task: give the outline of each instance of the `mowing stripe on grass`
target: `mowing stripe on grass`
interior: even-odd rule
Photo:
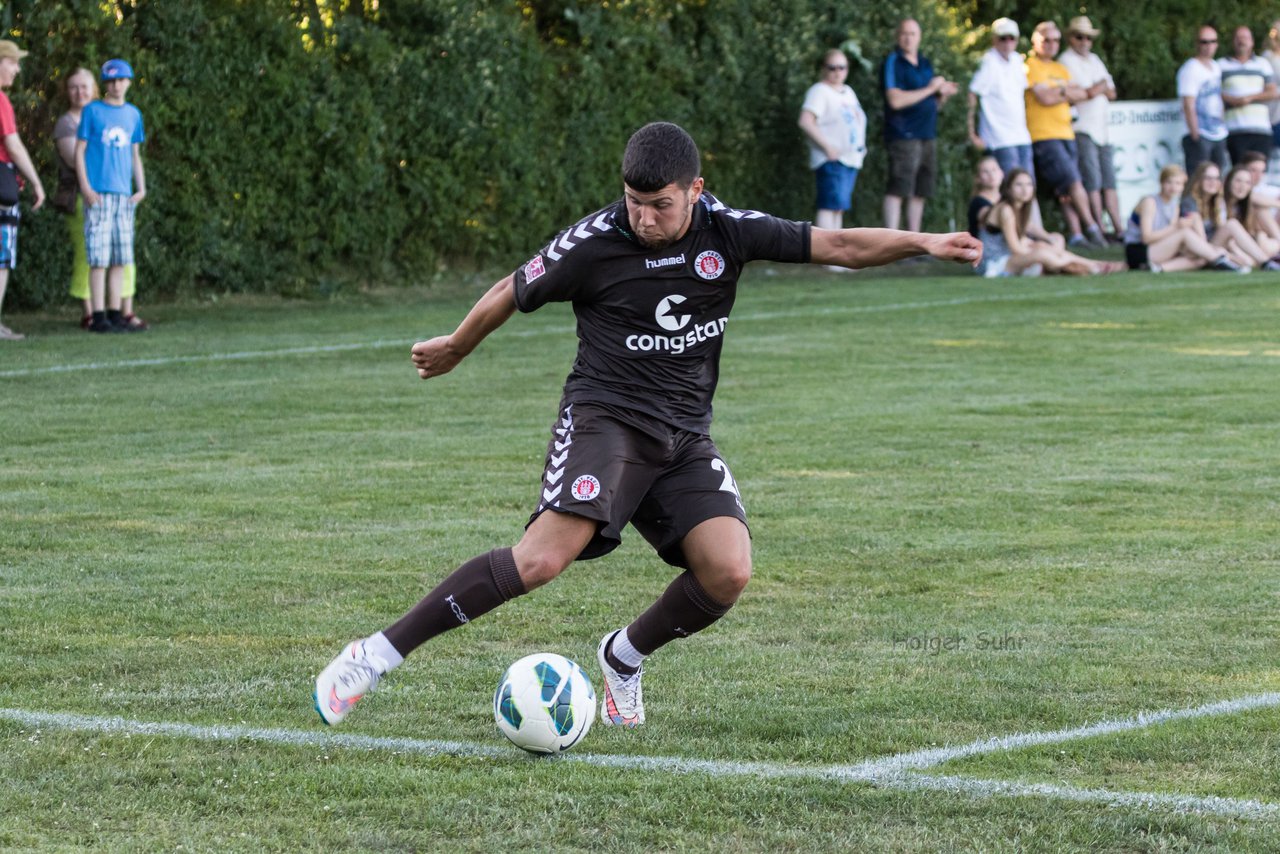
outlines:
[[[1141,713],[1132,717],[1058,731],[1018,734],[973,742],[966,745],[913,752],[847,765],[806,766],[777,763],[581,753],[560,755],[556,760],[621,770],[704,774],[715,777],[794,778],[820,779],[906,790],[930,789],[977,797],[1013,796],[1042,797],[1115,806],[1168,809],[1244,818],[1280,818],[1280,805],[1251,800],[1152,793],[1125,793],[1047,784],[1031,784],[955,776],[935,776],[917,773],[957,758],[1019,749],[1147,728],[1168,722],[1234,714],[1280,705],[1280,693],[1269,693],[1187,708]],[[321,730],[296,730],[229,725],[207,726],[61,713],[34,712],[18,709],[0,709],[0,719],[31,727],[110,734],[165,736],[220,742],[247,741],[324,750],[381,751],[430,755],[516,758],[513,748],[475,743],[337,733]]]
[[[1224,275],[1221,279],[1204,282],[1178,282],[1142,285],[1128,290],[1095,287],[1052,291],[1019,290],[1011,293],[972,295],[943,300],[933,300],[873,305],[839,306],[812,306],[788,310],[743,313],[733,317],[734,324],[800,317],[826,317],[948,307],[982,303],[1027,301],[1110,294],[1207,288],[1227,283],[1240,284],[1235,278]],[[403,347],[407,350],[413,342],[405,340],[377,340],[379,341],[222,353],[217,353],[45,366],[0,371],[0,378],[17,378],[49,374],[161,366],[188,363],[252,360],[368,349]],[[572,327],[556,325],[532,329],[505,330],[502,334],[526,337],[551,334],[564,335],[573,333]]]

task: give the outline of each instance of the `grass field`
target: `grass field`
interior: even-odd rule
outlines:
[[[754,532],[756,576],[739,606],[703,636],[662,649],[646,671],[647,727],[628,733],[597,726],[567,760],[535,760],[506,745],[493,726],[490,695],[506,663],[541,648],[573,657],[595,674],[594,644],[645,607],[673,575],[631,531],[619,551],[422,648],[337,730],[324,730],[311,707],[311,679],[347,640],[385,626],[461,560],[517,538],[538,491],[543,449],[576,342],[565,306],[513,318],[452,375],[423,384],[407,363],[410,342],[451,329],[478,292],[389,292],[323,304],[240,299],[155,307],[153,333],[95,338],[73,330],[69,317],[6,315],[30,340],[0,348],[0,850],[456,850],[1275,851],[1280,825],[1280,416],[1280,283],[1275,276],[1198,275],[983,281],[961,276],[850,275],[762,268],[747,275],[726,339],[714,434],[742,489]]]

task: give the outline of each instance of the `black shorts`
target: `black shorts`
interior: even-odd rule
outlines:
[[[668,564],[688,569],[681,542],[696,525],[714,517],[731,516],[746,524],[746,513],[729,469],[709,436],[681,430],[644,414],[605,405],[579,403],[564,408],[554,426],[547,453],[539,503],[528,524],[547,509],[579,516],[599,522],[596,534],[577,558],[582,561],[606,555],[621,543],[621,531],[629,521]]]
[[[1149,269],[1148,246],[1143,243],[1125,243],[1126,265],[1133,270]]]

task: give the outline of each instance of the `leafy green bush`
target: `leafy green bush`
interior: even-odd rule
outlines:
[[[895,0],[872,5],[810,0],[186,0],[13,0],[0,7],[0,24],[31,52],[12,94],[23,136],[50,188],[56,173],[50,130],[67,105],[62,86],[73,68],[124,55],[139,74],[129,97],[144,112],[149,197],[139,212],[137,246],[143,295],[243,291],[320,295],[368,281],[423,282],[452,267],[512,267],[574,219],[619,195],[619,157],[629,133],[648,120],[665,119],[684,124],[702,145],[708,187],[731,203],[801,219],[812,217],[813,187],[796,116],[824,49],[843,45],[854,61],[849,80],[868,112],[870,153],[859,180],[849,224],[878,225],[885,168],[878,66],[893,45],[896,22],[908,14],[922,22],[925,50],[941,73],[964,84],[987,45],[985,25],[998,14],[1013,14],[1029,28],[1038,16],[1070,14],[1045,4],[971,3],[948,6]],[[1194,26],[1178,24],[1199,11],[1150,16],[1134,5],[1094,14],[1105,35],[1099,44],[1126,96],[1169,95],[1176,65],[1190,48]],[[22,262],[9,289],[14,303],[40,306],[63,300],[71,251],[60,214],[29,211],[22,228]],[[962,96],[941,111],[939,195],[926,210],[926,227],[949,228],[963,215],[974,154],[965,144]],[[1228,2],[1218,14],[1247,7]]]

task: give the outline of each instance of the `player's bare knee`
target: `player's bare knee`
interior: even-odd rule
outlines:
[[[707,572],[699,573],[699,581],[709,595],[717,601],[726,605],[731,605],[738,599],[749,582],[752,574],[751,556],[747,555],[740,558],[720,560]]]
[[[550,582],[566,568],[572,559],[566,559],[555,551],[522,549],[518,546],[512,549],[518,571],[527,591]]]

